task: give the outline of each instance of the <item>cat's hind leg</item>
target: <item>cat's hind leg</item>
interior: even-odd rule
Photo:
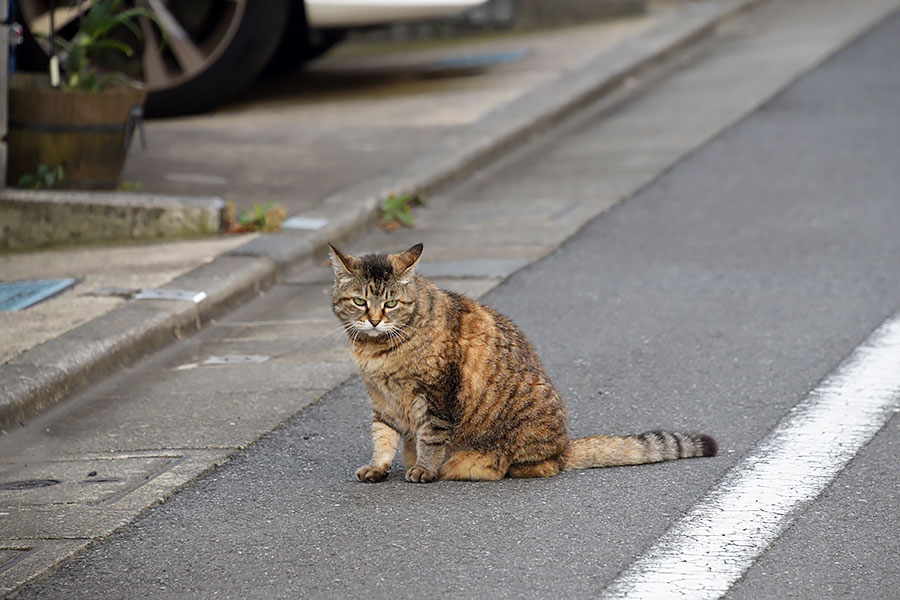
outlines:
[[[557,459],[551,459],[535,463],[518,463],[510,466],[507,473],[510,477],[519,478],[548,477],[557,475],[560,471],[560,466]]]
[[[449,480],[489,481],[502,479],[506,474],[510,461],[496,452],[483,452],[471,450],[461,450],[452,453],[440,469],[440,479]]]

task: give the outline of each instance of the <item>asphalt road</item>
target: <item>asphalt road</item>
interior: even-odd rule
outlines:
[[[367,409],[362,385],[354,378],[217,470],[19,594],[17,598],[133,597],[316,598],[578,598],[594,596],[751,449],[791,408],[900,305],[900,112],[896,109],[900,91],[900,16],[893,17],[678,165],[649,187],[594,221],[549,257],[515,274],[485,298],[527,332],[568,403],[573,436],[664,428],[710,432],[720,441],[720,457],[647,466],[565,473],[547,480],[509,480],[488,484],[442,482],[425,486],[406,483],[398,471],[378,486],[356,483],[352,473],[368,456]],[[800,508],[792,524],[728,594],[733,598],[889,598],[900,588],[898,521],[900,517],[900,424],[896,415],[816,500]],[[595,176],[592,166],[561,165],[560,190],[581,188]],[[590,127],[551,142],[576,157],[579,148],[602,143]],[[505,167],[490,185],[514,184],[550,151]]]

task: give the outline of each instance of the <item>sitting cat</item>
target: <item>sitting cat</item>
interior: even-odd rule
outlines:
[[[529,342],[510,320],[490,308],[457,293],[443,291],[414,272],[424,246],[420,243],[400,254],[348,256],[331,245],[334,272],[333,309],[348,334],[351,354],[371,398],[373,453],[371,461],[355,472],[359,481],[376,482],[386,479],[401,440],[407,481],[426,483],[438,480],[496,480],[506,477],[548,477],[567,469],[641,464],[680,458],[715,456],[718,444],[708,435],[655,431],[638,435],[567,438],[565,407]]]

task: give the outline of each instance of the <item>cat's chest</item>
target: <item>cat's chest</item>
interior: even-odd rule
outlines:
[[[414,398],[421,386],[416,371],[405,365],[399,364],[395,361],[386,361],[380,358],[354,357],[358,369],[361,376],[367,384],[377,389],[380,393],[397,402],[407,403]]]
[[[382,415],[404,434],[414,433],[416,429],[416,420],[414,414],[414,405],[417,396],[421,394],[422,386],[415,370],[405,365],[373,358],[353,356],[365,385],[377,393],[370,394],[373,410]]]
[[[403,347],[387,352],[355,351],[350,353],[361,376],[369,381],[377,384],[379,388],[396,394],[405,391],[413,393],[422,381],[429,378],[430,374],[439,367],[437,359],[429,352],[417,352],[413,349]]]
[[[358,352],[353,352],[352,356],[357,367],[361,375],[371,377],[383,373],[393,372],[397,370],[396,358],[386,354],[374,354]]]

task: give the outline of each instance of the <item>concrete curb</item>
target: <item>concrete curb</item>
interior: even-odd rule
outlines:
[[[0,243],[0,250],[21,250],[69,243],[106,242],[120,240],[151,240],[172,237],[188,237],[212,234],[220,229],[224,201],[217,197],[189,197],[107,192],[81,192],[46,190],[36,191],[5,189],[0,191]]]
[[[259,237],[170,282],[165,288],[204,291],[208,297],[198,304],[182,300],[134,300],[82,326],[19,355],[0,367],[3,372],[0,394],[0,427],[8,427],[51,405],[84,384],[99,379],[131,361],[199,328],[204,321],[273,284],[281,270],[324,249],[327,242],[342,240],[375,221],[381,200],[391,194],[427,194],[435,191],[540,132],[639,73],[713,32],[721,23],[756,4],[761,0],[724,0],[715,4],[690,4],[649,31],[627,41],[547,85],[485,116],[481,121],[451,133],[418,158],[375,179],[366,181],[329,196],[314,210],[297,216],[324,219],[327,224],[313,231],[291,231]]]

